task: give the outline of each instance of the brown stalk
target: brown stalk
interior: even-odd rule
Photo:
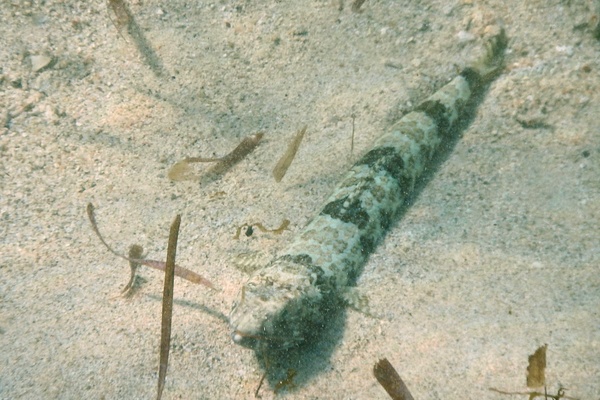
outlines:
[[[117,252],[110,247],[101,235],[97,225],[94,213],[94,207],[92,203],[88,203],[87,208],[87,214],[93,229],[97,236],[108,250],[115,255],[130,262],[141,264],[158,270],[165,271],[165,262],[154,260],[150,260],[138,258],[131,258],[123,255]],[[206,279],[192,271],[182,267],[175,265],[175,275],[194,283],[203,285],[212,289],[215,290],[214,285]]]
[[[378,361],[375,365],[373,371],[375,377],[388,394],[393,400],[414,400],[411,394],[397,372],[388,360],[385,358]]]
[[[528,357],[527,378],[527,387],[534,388],[541,387],[545,385],[545,378],[546,356],[547,344],[539,347],[533,354]]]
[[[157,400],[161,399],[168,367],[168,363],[170,347],[172,319],[175,267],[176,251],[179,231],[181,220],[181,216],[177,215],[171,226],[168,243],[164,285],[162,311],[160,354]]]
[[[241,143],[233,150],[225,156],[219,158],[207,157],[189,157],[173,165],[169,170],[168,175],[169,179],[176,181],[192,180],[199,179],[199,175],[193,173],[189,165],[192,163],[200,163],[213,162],[217,163],[206,173],[213,176],[221,175],[240,161],[255,149],[264,135],[262,132],[260,132],[243,139]]]
[[[304,126],[303,129],[299,130],[294,137],[289,143],[286,151],[280,159],[276,165],[273,170],[273,175],[276,181],[276,182],[280,182],[285,175],[295,156],[298,149],[307,130],[307,126]]]

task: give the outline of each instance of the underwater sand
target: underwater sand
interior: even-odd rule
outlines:
[[[95,236],[85,214],[86,203],[94,203],[99,227],[110,244],[124,254],[134,242],[143,246],[149,259],[165,259],[169,225],[178,212],[182,217],[177,263],[201,274],[221,288],[216,292],[176,278],[172,352],[163,399],[251,399],[263,372],[253,352],[232,343],[226,318],[246,275],[232,266],[231,257],[246,251],[276,252],[311,219],[341,176],[389,125],[452,78],[465,64],[485,21],[502,18],[509,37],[505,71],[493,82],[459,140],[367,263],[357,286],[368,296],[375,318],[350,310],[296,366],[295,384],[274,392],[277,382],[265,383],[260,392],[261,399],[390,399],[371,374],[374,363],[383,356],[393,364],[416,399],[527,399],[488,390],[525,391],[527,356],[547,342],[546,383],[550,394],[565,386],[570,397],[600,400],[600,43],[592,34],[594,1],[367,1],[354,13],[350,1],[130,1],[137,28],[135,35],[117,31],[105,1],[2,1],[0,5],[0,399],[147,399],[156,397],[162,278],[156,270],[140,269],[141,284],[129,299],[119,295],[130,274],[128,263],[110,254]],[[217,180],[172,182],[166,177],[169,167],[186,156],[223,156],[245,137],[259,131],[266,133],[257,150]],[[307,124],[307,134],[286,176],[277,184],[270,173],[295,132]],[[233,240],[237,226],[255,221],[275,228],[287,217],[291,229],[280,235],[258,232]],[[355,119],[354,155],[349,154],[353,115]]]

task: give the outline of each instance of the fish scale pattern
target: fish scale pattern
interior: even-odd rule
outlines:
[[[495,74],[506,42],[504,31],[498,27],[486,40],[484,55],[395,124],[373,144],[373,148],[354,164],[336,187],[319,212],[299,234],[263,268],[257,270],[243,286],[230,314],[230,325],[234,342],[256,350],[284,350],[316,337],[333,310],[344,305],[344,292],[355,283],[368,257],[396,219],[408,195],[413,191],[417,179],[421,176],[441,143],[446,139],[475,92]]]

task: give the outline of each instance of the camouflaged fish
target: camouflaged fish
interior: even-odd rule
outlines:
[[[506,40],[503,29],[497,28],[486,42],[485,54],[459,75],[392,126],[389,131],[378,139],[371,150],[356,162],[338,185],[319,213],[290,244],[262,269],[256,271],[242,288],[230,314],[230,324],[233,342],[259,351],[284,350],[315,337],[336,308],[343,306],[348,287],[354,285],[368,257],[396,219],[406,198],[414,188],[416,180],[422,175],[440,143],[446,139],[472,95],[494,76],[499,69]]]

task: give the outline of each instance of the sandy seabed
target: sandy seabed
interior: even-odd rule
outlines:
[[[156,395],[162,276],[154,270],[140,270],[141,285],[130,299],[118,295],[128,278],[129,266],[103,248],[86,219],[85,204],[94,202],[101,231],[115,248],[124,253],[133,242],[142,245],[150,259],[165,258],[169,224],[177,213],[183,215],[177,263],[203,275],[219,286],[219,292],[176,279],[172,351],[164,399],[252,399],[263,371],[253,352],[232,343],[227,322],[228,311],[246,277],[229,260],[245,251],[276,252],[309,221],[344,172],[397,119],[449,80],[464,66],[486,20],[502,19],[509,37],[505,70],[492,84],[456,144],[367,263],[357,286],[367,295],[376,318],[350,310],[297,365],[293,384],[275,392],[276,382],[266,383],[259,393],[263,399],[389,399],[372,375],[373,364],[384,356],[395,366],[416,399],[527,399],[488,390],[524,391],[527,356],[548,343],[546,381],[550,394],[565,386],[569,397],[600,400],[600,43],[591,32],[598,19],[595,1],[473,1],[368,1],[355,13],[349,1],[130,1],[135,28],[117,30],[119,20],[104,1],[4,1],[0,6],[0,399],[150,399]],[[221,156],[235,147],[241,139],[261,130],[266,136],[253,153],[217,180],[173,182],[166,177],[169,167],[186,156]],[[306,124],[309,129],[295,161],[281,183],[273,181],[270,170],[294,133]],[[276,227],[287,217],[291,230],[279,235],[259,232],[234,241],[235,227],[250,221]],[[355,120],[354,155],[349,154],[353,116]]]

